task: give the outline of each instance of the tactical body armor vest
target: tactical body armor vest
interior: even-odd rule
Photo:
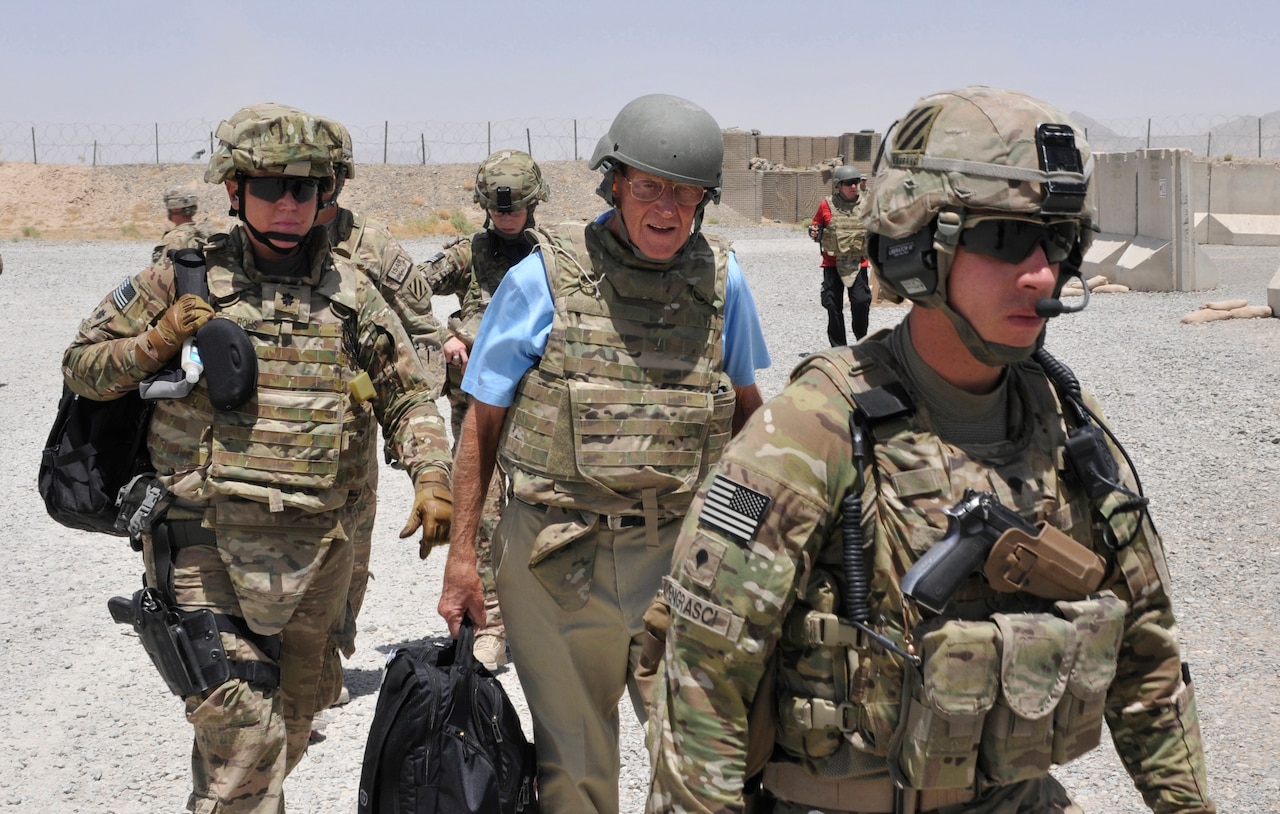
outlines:
[[[1010,441],[966,449],[942,441],[918,409],[869,426],[875,443],[863,494],[871,623],[891,639],[914,648],[924,666],[904,669],[902,657],[870,645],[850,624],[822,624],[824,614],[841,614],[845,587],[844,553],[839,527],[817,559],[783,628],[776,678],[777,743],[789,758],[832,780],[883,774],[886,764],[898,785],[918,789],[975,789],[979,784],[1004,785],[1035,777],[1094,748],[1099,743],[1105,695],[1114,675],[1127,604],[1108,589],[1071,601],[1053,601],[1021,593],[997,593],[977,576],[971,576],[940,616],[923,619],[917,606],[903,600],[898,576],[945,534],[948,519],[940,510],[955,504],[967,487],[994,493],[1002,504],[1033,522],[1044,520],[1112,562],[1115,556],[1096,543],[1103,537],[1083,489],[1062,477],[1062,443],[1067,431],[1055,393],[1038,364],[1025,362],[1010,366]],[[831,349],[805,361],[794,375],[816,367],[854,401],[862,393],[901,381],[883,332],[853,348]],[[1123,511],[1112,520],[1121,539],[1129,539],[1138,521]],[[1121,500],[1114,492],[1101,503],[1108,517]]]
[[[858,260],[866,254],[866,230],[857,214],[858,202],[845,200],[841,195],[837,194],[826,198],[831,215],[831,221],[824,230],[820,246],[822,251],[840,258]]]
[[[512,258],[504,249],[504,240],[488,230],[474,234],[472,238],[472,268],[480,293],[481,304],[486,307],[507,272],[514,264]],[[517,238],[522,249],[529,249],[529,244],[524,242],[532,239],[527,235],[522,235]],[[527,255],[529,251],[524,251],[515,262]]]
[[[258,375],[256,396],[232,411],[214,411],[203,379],[185,399],[157,401],[148,445],[157,471],[166,474],[203,470],[203,481],[197,490],[185,489],[188,497],[206,502],[221,494],[267,505],[274,512],[286,507],[312,514],[337,508],[364,483],[376,434],[369,404],[353,402],[347,384],[359,374],[347,334],[356,313],[357,273],[353,267],[324,261],[302,280],[259,281],[246,270],[243,250],[227,236],[215,236],[205,251],[211,302],[219,318],[230,318],[246,330],[257,354]]]
[[[670,269],[646,268],[605,226],[594,224],[559,226],[537,236],[556,309],[543,359],[520,382],[499,449],[516,497],[528,503],[553,505],[603,514],[643,514],[666,518],[681,515],[729,438],[734,407],[734,391],[722,369],[722,342],[728,251],[725,242],[699,235],[686,258]]]

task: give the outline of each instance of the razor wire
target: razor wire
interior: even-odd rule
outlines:
[[[374,125],[349,126],[356,163],[417,164],[478,163],[492,152],[503,149],[522,149],[542,161],[588,159],[601,135],[607,131],[611,120],[569,118],[489,121],[485,122],[384,122]],[[218,122],[192,120],[143,124],[0,122],[0,161],[87,166],[129,164],[203,163],[216,145],[214,134]]]
[[[394,122],[349,126],[357,164],[434,164],[477,163],[494,150],[517,149],[531,153],[538,160],[584,160],[589,158],[599,137],[607,131],[611,120],[588,118],[543,118],[469,122]],[[73,165],[204,163],[215,145],[216,121],[189,120],[143,124],[0,122],[0,161]],[[1280,112],[1259,117],[1194,114],[1180,116],[1100,120],[1077,116],[1094,152],[1127,152],[1143,149],[1187,149],[1197,156],[1217,159],[1280,158]]]

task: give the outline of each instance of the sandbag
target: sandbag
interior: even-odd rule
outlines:
[[[1127,292],[1131,290],[1128,286],[1121,284],[1111,284],[1109,283],[1090,288],[1093,293],[1120,293]]]
[[[1191,313],[1181,318],[1180,322],[1184,324],[1197,324],[1227,319],[1231,319],[1231,312],[1205,308]]]
[[[1205,309],[1211,309],[1221,311],[1228,311],[1247,306],[1249,301],[1245,299],[1231,299],[1206,303],[1201,307]]]
[[[1274,316],[1271,307],[1263,305],[1248,305],[1246,306],[1234,309],[1228,312],[1232,318],[1268,318]]]

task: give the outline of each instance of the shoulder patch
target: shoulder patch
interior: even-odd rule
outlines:
[[[136,298],[137,294],[136,290],[132,282],[132,278],[126,278],[115,290],[112,295],[113,301],[117,310],[122,312],[126,310],[127,306]]]
[[[431,295],[431,288],[427,282],[423,273],[417,273],[410,279],[409,284],[403,288],[408,294],[417,300],[421,301]]]
[[[895,156],[900,155],[918,156],[923,155],[933,125],[942,111],[942,105],[928,105],[914,110],[900,124],[894,140],[893,149]]]
[[[771,497],[755,491],[722,475],[716,475],[706,495],[699,517],[699,524],[718,530],[745,543],[752,541],[772,501]]]
[[[398,287],[402,285],[412,265],[408,257],[402,253],[397,256],[387,274],[388,281]]]
[[[695,596],[675,582],[670,576],[665,576],[662,587],[662,599],[667,603],[674,614],[690,622],[720,635],[731,641],[736,641],[740,636],[745,620],[725,608]]]

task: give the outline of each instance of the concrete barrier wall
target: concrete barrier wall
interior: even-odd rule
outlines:
[[[1217,269],[1197,243],[1193,203],[1191,154],[1184,150],[1143,150],[1132,153],[1099,155],[1095,175],[1095,194],[1101,230],[1084,259],[1083,270],[1086,278],[1100,273],[1111,281],[1142,291],[1189,291],[1209,289],[1217,284]]]
[[[1226,245],[1280,245],[1280,165],[1261,163],[1212,162],[1201,160],[1193,163],[1193,183],[1203,187],[1195,190],[1196,235],[1199,242]]]

